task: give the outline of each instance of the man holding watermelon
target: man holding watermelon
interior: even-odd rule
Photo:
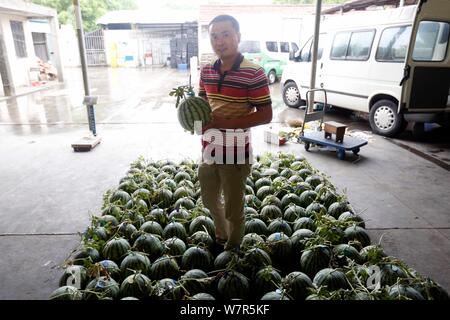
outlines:
[[[218,58],[215,62],[204,66],[201,71],[200,77],[199,96],[207,100],[212,109],[212,120],[203,127],[202,143],[203,147],[203,161],[199,168],[199,177],[203,203],[211,211],[216,227],[216,243],[225,245],[225,250],[233,250],[238,249],[244,234],[244,200],[246,179],[251,169],[252,157],[249,128],[271,122],[272,116],[272,111],[270,94],[267,77],[261,67],[245,59],[238,50],[240,38],[239,24],[234,17],[227,15],[221,15],[214,18],[209,25],[209,34],[212,47]]]

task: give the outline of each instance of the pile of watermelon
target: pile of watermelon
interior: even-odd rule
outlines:
[[[326,177],[311,166],[306,159],[291,154],[279,153],[258,157],[247,180],[245,200],[245,235],[239,251],[224,251],[215,242],[214,223],[209,211],[202,205],[196,163],[188,160],[180,162],[136,160],[116,188],[105,193],[101,215],[93,217],[90,225],[83,234],[80,245],[65,263],[59,287],[50,295],[50,299],[92,299],[211,300],[215,299],[274,300],[374,300],[382,299],[448,300],[449,296],[443,288],[429,278],[423,277],[396,258],[386,255],[380,245],[372,244],[363,220],[352,208],[344,196],[337,191]]]

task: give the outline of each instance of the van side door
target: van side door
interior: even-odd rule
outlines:
[[[401,82],[402,87],[401,108],[406,120],[420,122],[438,122],[441,115],[448,118],[450,114],[450,50],[449,46],[450,24],[450,1],[444,0],[425,1],[421,0],[418,5],[416,15],[411,34],[411,40],[407,55],[404,76]]]

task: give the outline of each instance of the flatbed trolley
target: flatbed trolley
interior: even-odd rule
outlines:
[[[325,128],[330,128],[322,132],[322,125],[324,122],[324,115],[327,104],[327,94],[325,89],[313,89],[306,92],[306,103],[305,116],[302,125],[302,130],[298,138],[298,139],[304,143],[305,150],[309,151],[311,145],[315,145],[325,147],[331,147],[336,149],[337,156],[340,160],[344,160],[345,158],[346,151],[351,151],[356,155],[358,155],[360,148],[368,143],[366,140],[350,136],[344,135],[345,129],[346,126],[335,122],[325,122]],[[309,94],[314,91],[322,91],[324,94],[324,106],[316,111],[308,112],[309,103],[308,102]],[[320,121],[319,131],[305,131],[305,126],[307,122],[311,122],[314,121]]]

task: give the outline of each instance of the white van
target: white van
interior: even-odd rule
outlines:
[[[433,122],[447,123],[450,118],[450,56],[449,52],[450,10],[450,0],[436,0],[417,5],[385,10],[361,12],[339,16],[327,16],[321,26],[317,67],[316,88],[323,88],[327,90],[328,104],[344,108],[369,113],[370,126],[374,132],[386,136],[393,136],[405,129],[408,120],[416,123]],[[298,107],[305,104],[304,99],[310,83],[312,38],[295,54],[291,55],[292,60],[284,69],[281,82],[284,103],[290,107]],[[315,97],[316,102],[324,102],[323,97],[318,92]]]

